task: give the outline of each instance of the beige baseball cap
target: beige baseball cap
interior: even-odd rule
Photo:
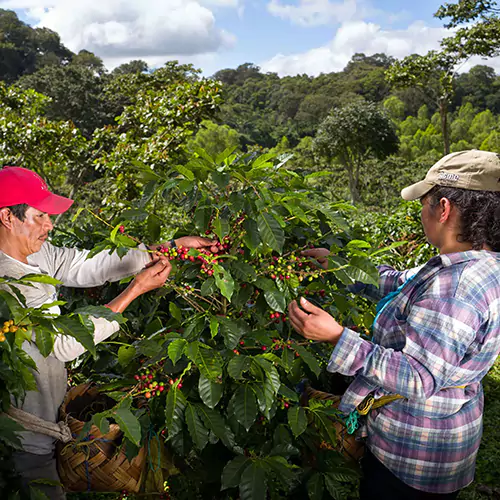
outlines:
[[[400,192],[404,200],[415,200],[421,198],[436,185],[473,190],[490,191],[500,192],[500,155],[496,153],[477,150],[468,150],[447,155],[441,159],[429,169],[424,180],[405,188]]]

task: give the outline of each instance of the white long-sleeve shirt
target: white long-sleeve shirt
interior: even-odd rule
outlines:
[[[110,254],[106,251],[101,252],[90,259],[86,259],[90,251],[71,248],[58,248],[46,242],[38,252],[29,256],[27,264],[18,261],[0,251],[0,276],[19,278],[31,273],[46,274],[61,281],[65,286],[87,288],[118,280],[136,274],[151,260],[144,246],[130,251],[121,260],[116,253]],[[63,335],[56,335],[53,352],[46,358],[41,355],[35,343],[25,342],[23,348],[36,364],[38,371],[33,373],[39,390],[28,392],[24,402],[20,408],[47,421],[56,422],[59,408],[63,400],[67,387],[67,375],[64,362],[74,360],[86,350],[75,338]],[[52,285],[32,282],[32,286],[16,285],[24,296],[28,307],[37,307],[54,302],[57,298],[56,288]],[[54,439],[41,434],[24,431],[21,435],[24,451],[36,454],[50,454],[54,448]],[[103,318],[92,318],[94,325],[94,340],[96,344],[108,338],[119,329],[118,322],[108,321]],[[51,313],[60,314],[58,306],[49,309]]]

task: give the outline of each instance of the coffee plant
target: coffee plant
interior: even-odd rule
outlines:
[[[117,405],[89,415],[85,431],[94,423],[104,433],[114,421],[124,431],[126,453],[132,458],[140,446],[148,446],[148,464],[143,489],[176,499],[230,499],[253,500],[269,498],[348,498],[358,471],[336,450],[337,437],[331,421],[341,417],[329,402],[312,400],[300,405],[300,396],[305,378],[316,388],[338,393],[335,381],[324,372],[332,347],[309,341],[296,334],[287,320],[287,305],[301,295],[329,311],[345,325],[361,325],[366,331],[373,317],[367,304],[348,293],[347,286],[357,281],[376,284],[378,273],[371,259],[383,250],[373,248],[365,241],[353,238],[343,213],[349,205],[331,203],[309,186],[322,172],[301,177],[271,155],[242,155],[228,150],[214,159],[200,149],[188,163],[161,174],[143,166],[136,182],[143,186],[141,199],[108,223],[99,215],[90,231],[65,231],[59,235],[60,243],[92,245],[94,250],[124,253],[141,239],[158,237],[161,228],[154,208],[162,204],[175,205],[186,214],[185,223],[175,236],[199,234],[217,241],[218,253],[158,245],[155,251],[169,257],[174,269],[165,287],[135,301],[126,311],[120,332],[111,340],[95,347],[86,326],[85,314],[101,315],[103,309],[90,304],[105,303],[117,293],[121,283],[87,290],[61,289],[58,303],[70,314],[44,320],[40,311],[33,325],[37,344],[44,355],[49,355],[55,330],[75,336],[89,351],[70,365],[70,384],[94,381]],[[331,248],[328,271],[301,252],[315,246]],[[0,344],[5,370],[12,365],[11,350],[16,345],[8,324],[7,341]],[[11,320],[10,308],[21,307],[1,294],[2,322]],[[28,368],[29,362],[18,347],[16,353]]]

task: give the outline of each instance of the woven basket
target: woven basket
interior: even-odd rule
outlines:
[[[89,491],[112,492],[126,490],[131,493],[139,492],[143,472],[146,461],[146,451],[143,446],[136,457],[130,463],[126,457],[122,446],[120,447],[124,435],[117,424],[110,424],[109,432],[103,435],[97,427],[93,425],[87,438],[79,443],[75,441],[65,445],[58,442],[57,452],[58,458],[58,470],[61,481],[66,491],[75,492]],[[73,388],[67,393],[60,410],[60,419],[67,422],[73,435],[77,436],[84,427],[85,422],[73,417],[75,404],[85,405],[90,401],[103,401],[103,396],[99,394],[98,389],[90,384],[84,384]],[[79,402],[76,398],[83,398]]]
[[[344,424],[332,418],[331,419],[332,425],[335,429],[338,440],[336,446],[332,447],[334,449],[343,454],[348,461],[357,461],[364,456],[365,450],[364,442],[360,440],[356,440],[355,436],[348,433]],[[342,396],[340,396],[316,390],[308,386],[307,386],[301,396],[301,405],[306,405],[309,399],[316,399],[333,401],[333,407],[338,408]]]

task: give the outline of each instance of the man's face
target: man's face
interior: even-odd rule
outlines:
[[[19,248],[25,256],[38,252],[47,238],[49,233],[53,229],[53,225],[49,215],[32,207],[28,207],[24,221],[19,220],[14,216],[12,217],[13,227],[13,234],[17,239],[19,243]]]

